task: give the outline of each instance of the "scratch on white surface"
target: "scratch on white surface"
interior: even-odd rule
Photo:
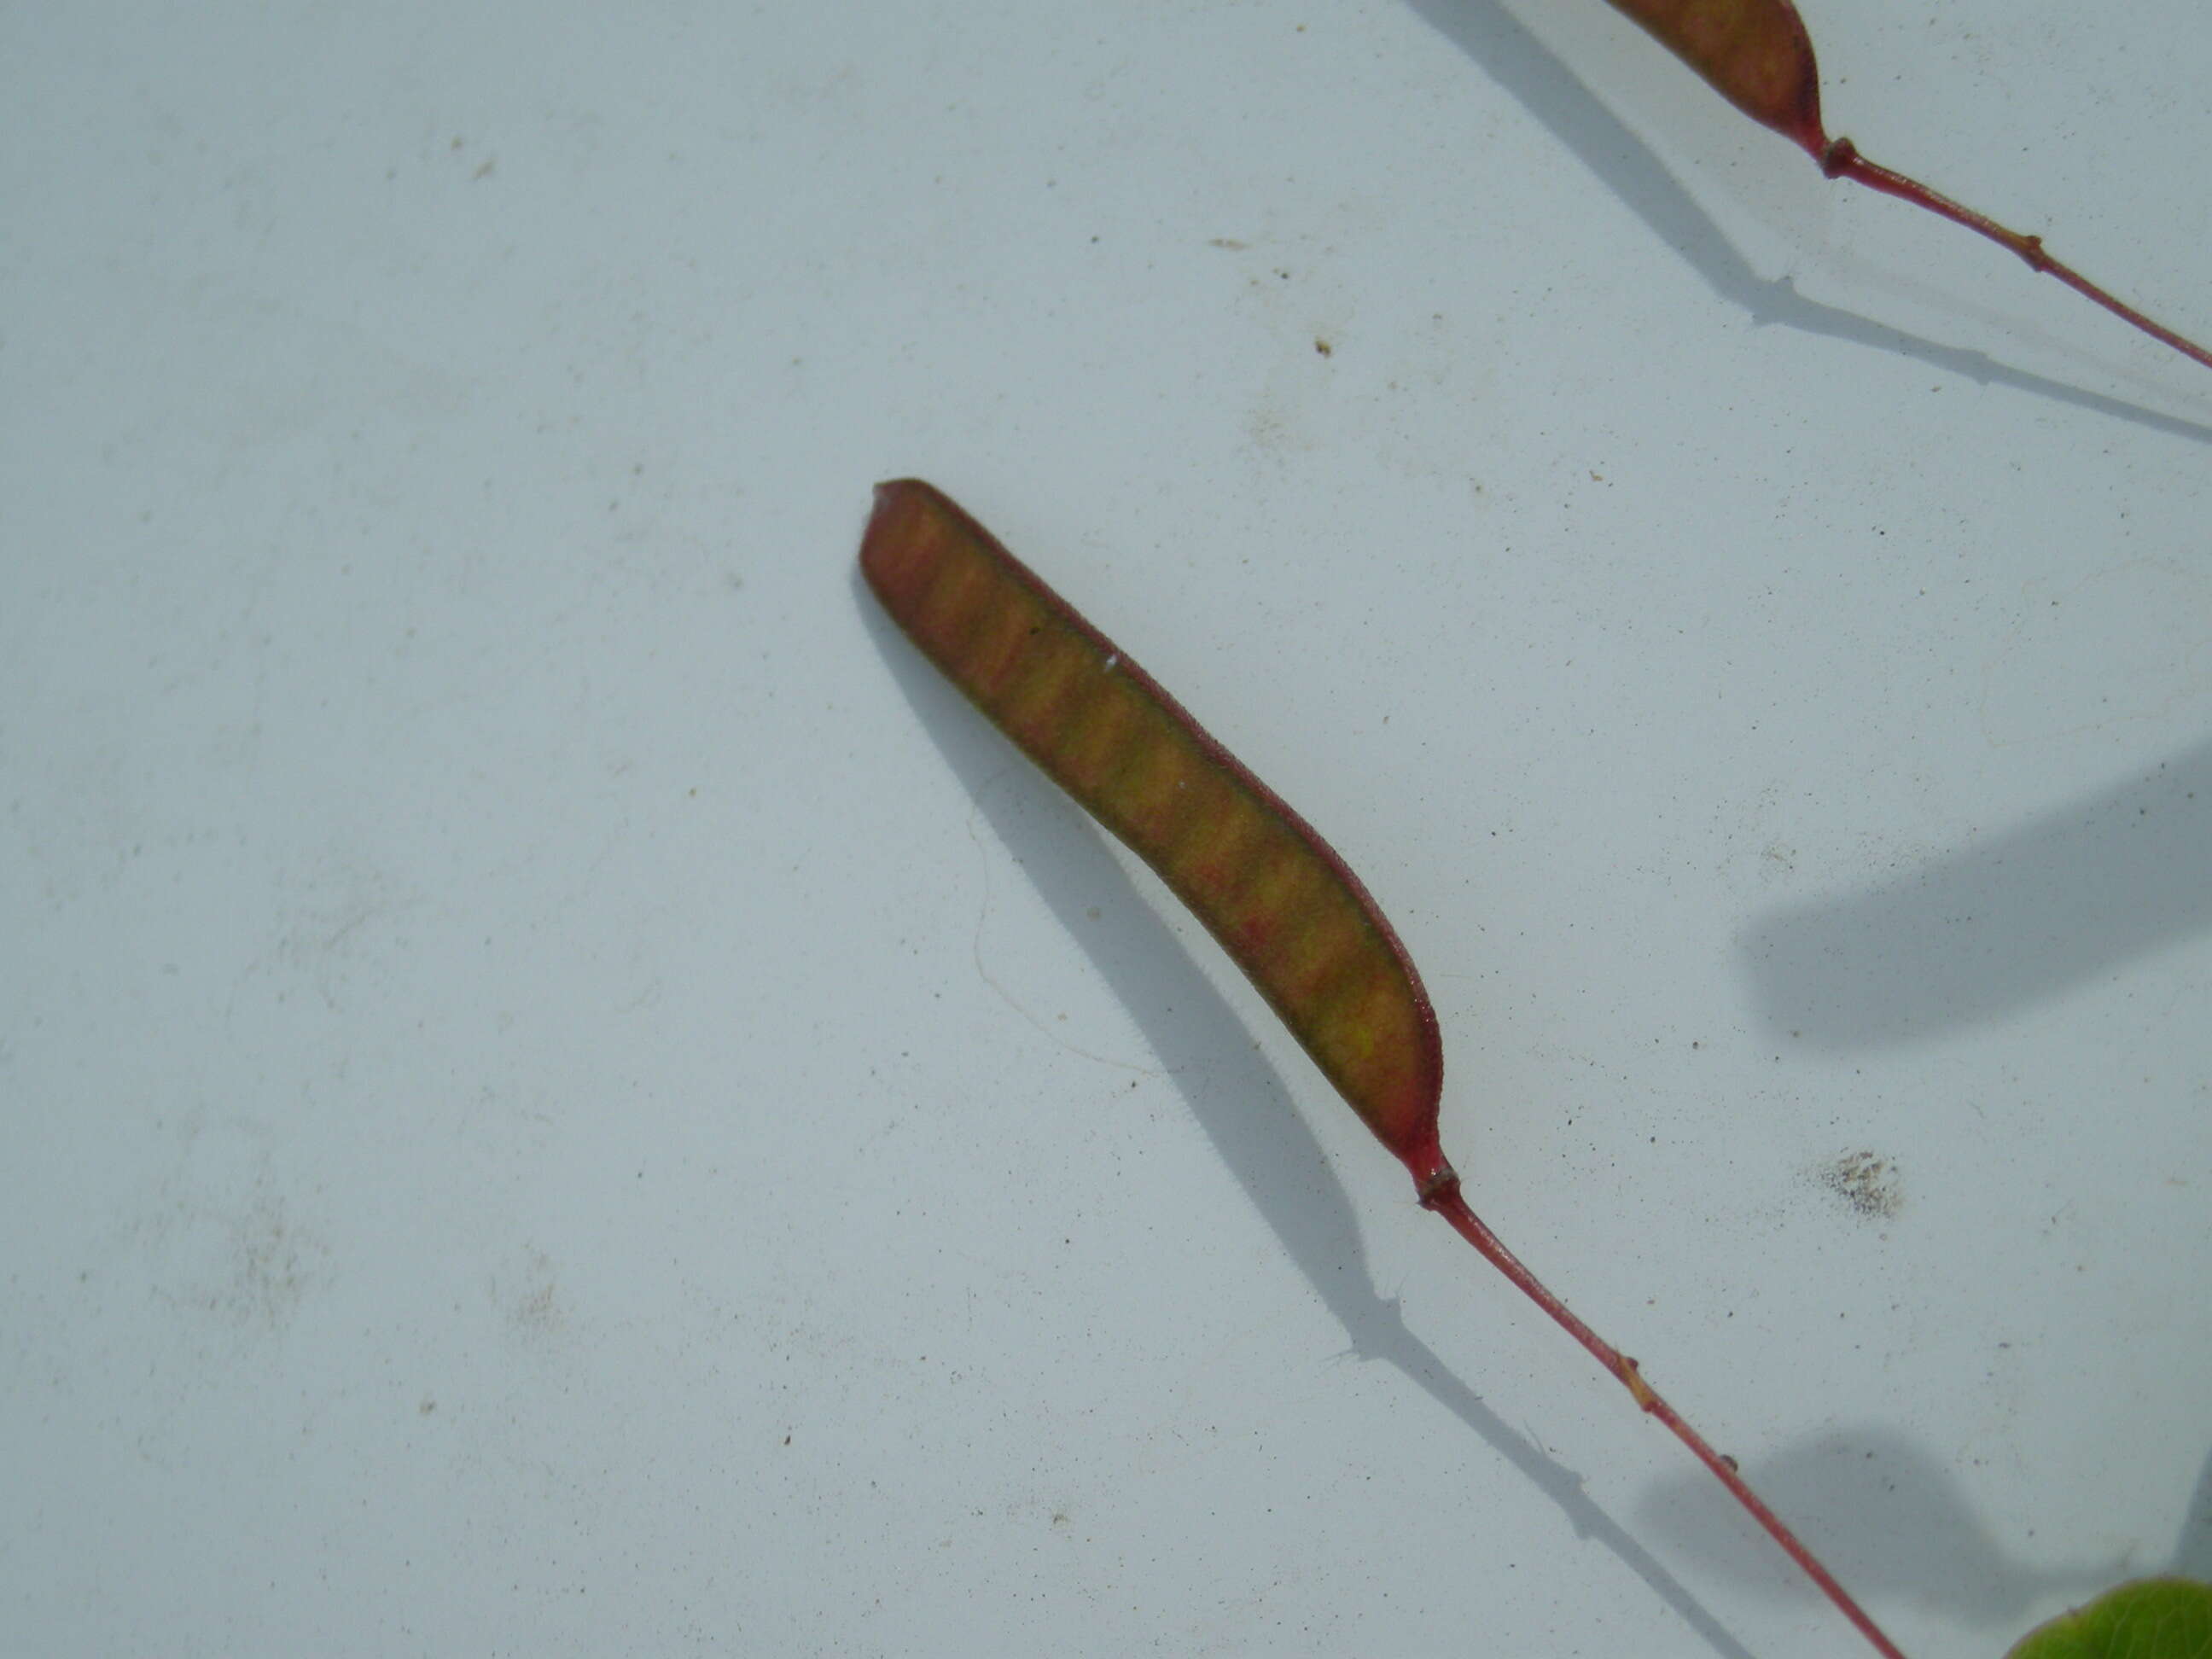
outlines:
[[[980,832],[977,821],[983,811],[980,800],[969,817],[969,832],[981,855],[983,892],[972,939],[971,953],[979,977],[1027,1023],[1054,1044],[1070,1053],[1121,1071],[1157,1077],[1170,1075],[1164,1068],[1103,1054],[1071,1039],[1065,1034],[1065,1013],[1049,1018],[1022,1000],[1001,978],[994,974],[986,959],[985,936],[993,906],[991,883],[992,849]]]

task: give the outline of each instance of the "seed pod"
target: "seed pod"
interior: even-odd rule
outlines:
[[[1425,1193],[1449,1174],[1437,1139],[1443,1051],[1432,1007],[1406,951],[1364,886],[1315,830],[1197,724],[1179,703],[951,501],[928,483],[911,479],[881,484],[860,554],[863,572],[884,608],[929,659],[1041,769],[1149,865],[1225,948],[1354,1110],[1410,1170]]]

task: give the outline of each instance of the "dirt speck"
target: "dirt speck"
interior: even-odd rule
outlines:
[[[1861,1218],[1873,1222],[1892,1219],[1902,1210],[1904,1200],[1900,1172],[1893,1161],[1867,1149],[1846,1152],[1817,1164],[1811,1174],[1815,1183],[1848,1205]]]
[[[494,1279],[493,1296],[503,1307],[511,1329],[526,1346],[549,1350],[561,1340],[569,1322],[567,1308],[558,1289],[556,1273],[552,1260],[542,1250],[532,1245],[526,1249],[521,1270],[504,1281]]]

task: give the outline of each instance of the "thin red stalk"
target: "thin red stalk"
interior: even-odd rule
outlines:
[[[2047,273],[2112,313],[2204,367],[2212,369],[2212,353],[2117,298],[2045,252],[2040,236],[2020,234],[1906,176],[1865,159],[1847,137],[1834,139],[1819,158],[1824,173],[1831,178],[1844,177],[1916,205],[1968,228],[2010,250],[2037,272]]]
[[[1431,1180],[1421,1200],[1425,1206],[1439,1213],[1502,1273],[1565,1330],[1627,1388],[1643,1411],[1657,1418],[1705,1464],[1793,1561],[1805,1571],[1885,1659],[1904,1659],[1902,1653],[1812,1553],[1745,1482],[1731,1462],[1717,1451],[1644,1379],[1635,1360],[1620,1353],[1578,1318],[1519,1261],[1464,1201],[1456,1176],[1446,1168],[1442,1178]]]

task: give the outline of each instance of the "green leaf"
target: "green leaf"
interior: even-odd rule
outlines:
[[[2128,1583],[2038,1628],[2011,1650],[2006,1659],[2212,1659],[2212,1587],[2179,1578],[2157,1578]]]

